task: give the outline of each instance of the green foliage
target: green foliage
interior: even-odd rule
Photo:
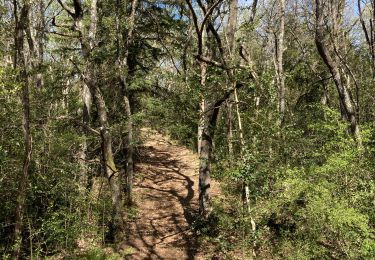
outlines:
[[[89,31],[91,21],[89,8],[92,1],[83,1],[83,32],[78,32],[70,14],[55,0],[42,8],[37,1],[32,1],[29,26],[23,47],[30,91],[31,128],[33,145],[29,176],[27,180],[22,247],[22,258],[40,258],[54,256],[69,259],[122,259],[135,251],[129,246],[118,253],[103,249],[111,220],[111,197],[108,181],[104,175],[101,137],[98,108],[92,104],[88,121],[82,119],[84,114],[82,94],[86,74],[90,74],[105,100],[116,166],[125,167],[127,123],[132,121],[135,147],[142,142],[138,130],[143,126],[156,128],[196,151],[200,101],[204,99],[209,102],[219,101],[236,82],[239,103],[232,95],[219,106],[218,123],[209,126],[215,130],[212,160],[213,176],[223,184],[222,194],[214,200],[214,212],[208,220],[197,219],[192,227],[202,240],[207,240],[216,246],[218,259],[249,258],[255,253],[262,259],[375,259],[375,214],[374,203],[375,133],[374,78],[367,47],[356,23],[349,30],[346,18],[342,24],[347,39],[334,48],[341,57],[339,70],[357,108],[356,116],[360,119],[363,147],[359,149],[340,113],[340,102],[330,73],[316,51],[314,31],[308,12],[302,16],[297,10],[311,7],[300,0],[287,8],[283,61],[286,90],[286,119],[279,125],[279,92],[276,85],[275,57],[280,50],[275,49],[278,19],[277,6],[267,2],[258,7],[254,23],[248,23],[248,7],[237,8],[239,17],[234,50],[228,49],[227,3],[219,4],[207,18],[218,31],[218,35],[204,34],[204,50],[197,50],[197,37],[188,7],[180,1],[139,1],[134,24],[133,39],[129,41],[131,1],[98,0],[96,32],[88,57],[83,58],[80,37]],[[0,259],[10,259],[13,247],[14,217],[24,158],[23,108],[21,98],[23,82],[19,81],[20,68],[14,68],[15,10],[21,12],[23,3],[16,1],[18,7],[13,9],[11,1],[0,1],[0,208]],[[205,85],[201,84],[201,61],[195,55],[201,51],[204,57],[215,62],[206,64]],[[244,205],[242,199],[245,184],[250,190],[250,213]],[[125,208],[128,221],[139,217],[137,207]],[[129,118],[124,111],[124,94],[129,98],[132,114]],[[73,11],[74,1],[62,1]],[[118,65],[126,58],[126,69]],[[239,133],[239,121],[241,117],[243,132]],[[234,138],[229,141],[229,124]],[[212,64],[225,62],[225,68]],[[251,70],[259,76],[253,80]],[[30,45],[33,38],[35,53]],[[44,14],[45,21],[39,21]]]
[[[19,83],[18,84],[16,79],[17,73],[17,72],[14,68],[4,67],[0,66],[0,97],[3,98],[7,96],[8,95],[12,95],[17,94],[21,87]]]
[[[226,188],[229,196],[227,201],[223,201],[218,208],[229,207],[221,213],[221,232],[217,239],[228,241],[236,237],[238,248],[243,243],[254,245],[260,256],[267,257],[298,259],[324,259],[328,258],[343,259],[372,259],[375,255],[375,242],[374,221],[375,211],[373,207],[374,179],[372,154],[358,148],[355,142],[348,137],[346,124],[338,120],[339,115],[331,109],[323,108],[321,119],[306,125],[305,131],[296,132],[293,128],[284,129],[284,139],[294,138],[277,148],[282,152],[287,147],[288,153],[299,155],[310,154],[310,158],[296,156],[286,158],[283,153],[275,154],[271,157],[266,153],[248,148],[242,167],[224,175],[224,180],[231,180]],[[241,196],[239,186],[232,183],[248,183],[251,193],[251,212],[244,218],[235,219],[241,214],[242,203],[235,203],[237,197]],[[256,221],[257,227],[256,234],[250,230],[251,216]],[[365,134],[374,132],[366,130],[362,132],[364,140],[371,141],[370,136]]]
[[[151,96],[144,97],[142,101],[144,114],[151,125],[169,134],[171,138],[179,141],[183,144],[194,150],[196,149],[197,138],[196,133],[198,125],[198,113],[196,109],[199,101],[199,90],[195,89],[180,78],[169,73],[165,73],[162,84],[160,89],[154,90],[160,95],[156,98]],[[154,73],[159,73],[161,71],[157,71]],[[158,74],[154,77],[160,76]]]
[[[111,252],[108,252],[101,248],[93,248],[89,250],[84,254],[81,254],[77,256],[71,256],[65,257],[66,259],[71,260],[81,259],[90,260],[119,260],[126,256],[131,254],[131,252],[130,251],[122,252],[122,254],[115,253]]]

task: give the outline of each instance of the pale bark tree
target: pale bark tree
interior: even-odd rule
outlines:
[[[85,194],[88,182],[89,167],[87,163],[87,159],[88,147],[87,140],[88,130],[83,126],[88,126],[90,123],[90,118],[92,102],[92,95],[87,85],[83,82],[80,93],[82,101],[82,125],[83,123],[82,132],[82,138],[77,155],[79,162],[80,167],[79,180],[79,188],[83,195]]]
[[[211,185],[211,167],[213,144],[213,139],[219,108],[219,107],[229,96],[219,102],[211,101],[207,95],[203,95],[200,104],[200,114],[198,130],[198,150],[200,163],[199,166],[199,213],[204,218],[208,218],[211,213],[212,209],[210,193]],[[198,61],[200,64],[200,82],[203,92],[206,88],[206,84],[208,63],[206,59],[211,60],[210,55],[210,51],[207,46],[207,42],[211,41],[212,37],[212,31],[208,28],[213,25],[207,25],[214,8],[221,2],[219,1],[207,8],[199,1],[200,8],[204,17],[203,22],[199,25],[197,16],[191,2],[187,0],[187,3],[189,7],[198,39]],[[206,60],[201,59],[204,56]]]
[[[345,5],[345,1],[341,0],[336,3],[331,3],[330,1],[322,0],[315,0],[316,29],[315,37],[315,41],[319,54],[328,68],[331,74],[337,90],[339,97],[340,106],[343,118],[347,120],[350,125],[350,130],[360,147],[362,144],[359,124],[356,112],[356,106],[349,89],[345,82],[345,76],[341,67],[341,63],[339,51],[339,41],[340,29],[342,25],[342,13]]]
[[[229,100],[226,102],[227,114],[227,138],[228,148],[229,162],[231,166],[232,164],[234,159],[233,140],[234,137],[233,132],[233,115],[232,111],[233,107],[233,103]]]
[[[212,209],[210,198],[210,191],[211,179],[210,181],[211,166],[210,164],[211,160],[213,143],[212,142],[211,133],[208,128],[210,128],[208,121],[209,121],[208,112],[208,104],[205,96],[203,95],[200,102],[200,115],[198,129],[198,152],[200,160],[199,175],[199,204],[200,214],[204,217],[208,217]],[[200,82],[202,89],[206,89],[207,72],[208,64],[202,61],[200,63]],[[207,32],[204,26],[202,33],[202,48],[206,56],[209,56],[209,51],[206,46],[207,36]]]
[[[204,115],[206,107],[206,103],[204,95],[201,95],[201,99],[199,105],[199,115],[200,113],[199,119],[197,137],[198,135],[198,154],[202,153],[201,152],[203,136],[204,124]],[[206,88],[207,71],[208,65],[206,62],[202,61],[199,62],[200,68],[200,84],[203,90]],[[205,25],[203,25],[201,35],[201,45],[200,47],[205,56],[207,57],[209,56],[209,52],[206,45],[207,39],[207,29]],[[194,19],[194,15],[192,18]]]
[[[359,14],[361,24],[363,32],[364,32],[365,38],[370,55],[371,59],[372,69],[373,75],[375,78],[375,0],[370,0],[368,5],[367,3],[363,8],[362,3],[364,1],[358,0],[357,3]],[[367,16],[363,13],[367,11]]]
[[[226,34],[228,44],[227,49],[227,57],[229,61],[233,61],[236,57],[236,53],[235,48],[236,50],[235,34],[237,30],[238,0],[231,0],[229,3],[229,10],[228,19],[227,36]],[[227,136],[228,141],[229,155],[231,164],[234,158],[233,143],[234,134],[233,136],[233,125],[232,106],[233,102],[229,100],[227,103],[228,117],[228,138]],[[235,104],[236,106],[237,117],[240,121],[240,115],[237,113],[239,112],[237,100]],[[241,144],[242,146],[242,128],[239,127],[240,136]],[[236,82],[229,82],[228,80],[228,84],[236,84]],[[241,124],[240,122],[237,123]],[[236,90],[235,93],[236,95]]]
[[[275,33],[275,50],[274,57],[275,61],[276,79],[276,83],[278,91],[278,110],[279,116],[277,124],[280,128],[284,122],[285,114],[285,83],[284,64],[283,60],[285,47],[284,46],[285,24],[285,0],[277,0],[278,6],[277,21],[278,27]]]
[[[212,209],[210,193],[211,185],[210,177],[211,175],[211,166],[213,151],[213,141],[218,115],[221,105],[229,99],[239,85],[237,83],[219,93],[210,93],[206,80],[208,66],[214,66],[223,70],[225,76],[228,82],[235,82],[232,68],[228,65],[226,53],[223,46],[223,41],[222,37],[214,26],[212,19],[212,13],[220,8],[221,0],[214,2],[210,2],[205,5],[200,0],[196,1],[202,13],[202,21],[199,20],[191,1],[186,0],[191,14],[197,38],[197,52],[196,59],[201,65],[201,87],[206,92],[204,98],[201,102],[200,109],[200,117],[198,139],[200,139],[199,156],[200,160],[199,173],[199,208],[200,214],[204,219],[210,216]],[[215,50],[212,48],[215,48],[217,58],[211,57],[211,53]],[[253,77],[253,73],[250,73],[250,77]],[[206,31],[206,37],[203,36]]]
[[[83,5],[80,0],[73,0],[74,11],[60,0],[58,0],[59,3],[66,12],[73,18],[74,24],[74,30],[78,32],[78,38],[80,42],[83,57],[86,63],[85,69],[81,72],[83,81],[87,86],[93,96],[93,100],[97,110],[99,118],[100,130],[102,145],[102,157],[103,167],[107,176],[111,188],[112,208],[112,213],[110,227],[110,232],[116,240],[120,239],[121,232],[123,228],[122,209],[122,198],[121,177],[120,172],[115,165],[112,146],[112,136],[110,131],[106,104],[101,90],[98,84],[94,61],[91,60],[92,49],[96,46],[96,37],[98,16],[97,7],[97,0],[92,0],[89,8],[90,20],[89,30],[87,32],[83,23],[84,14]]]

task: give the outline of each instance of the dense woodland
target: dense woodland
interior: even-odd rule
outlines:
[[[375,0],[248,0],[0,0],[0,259],[121,259],[132,253],[117,247],[127,232],[125,215],[136,217],[138,206],[144,202],[133,190],[133,181],[142,173],[137,170],[137,163],[142,161],[142,147],[147,137],[140,135],[143,128],[155,129],[198,154],[199,158],[199,183],[197,207],[190,208],[194,217],[191,227],[207,259],[375,259]],[[78,253],[79,243],[90,243],[86,251]],[[220,185],[220,195],[212,196],[213,185]],[[108,254],[104,247],[114,248]]]

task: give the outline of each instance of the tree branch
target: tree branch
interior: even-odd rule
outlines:
[[[186,4],[187,3],[191,13],[195,29],[197,34],[198,40],[198,55],[201,55],[203,51],[202,50],[203,46],[202,41],[202,36],[198,23],[198,19],[193,7],[190,1],[191,0],[186,0]]]
[[[57,1],[60,5],[68,14],[74,18],[75,16],[75,14],[73,10],[71,9],[65,4],[60,0],[57,0]]]
[[[206,13],[205,9],[202,9],[203,13],[204,11],[205,16],[201,24],[200,31],[200,33],[202,33],[204,28],[204,26],[207,21],[209,17],[212,13],[215,8],[220,4],[222,0],[219,0],[211,6]]]

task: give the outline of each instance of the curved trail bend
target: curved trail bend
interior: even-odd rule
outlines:
[[[136,167],[136,178],[134,186],[134,191],[138,212],[136,219],[127,221],[127,231],[126,246],[132,247],[134,252],[128,259],[203,259],[198,250],[198,242],[189,227],[197,210],[198,204],[198,156],[191,151],[181,146],[172,144],[166,137],[150,129],[142,129],[142,133],[146,142],[140,151],[142,160]]]

